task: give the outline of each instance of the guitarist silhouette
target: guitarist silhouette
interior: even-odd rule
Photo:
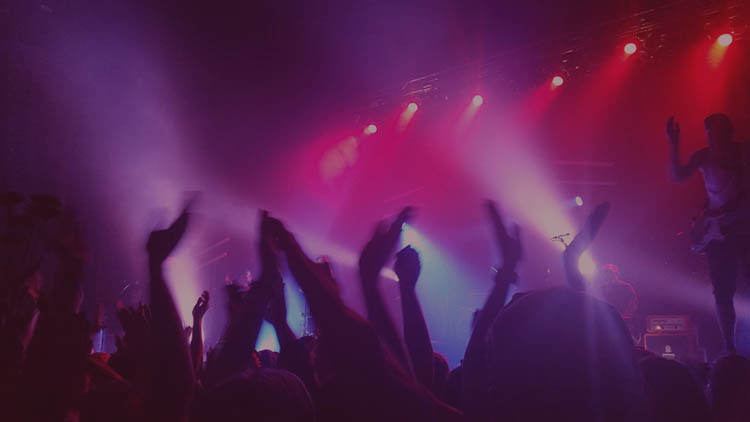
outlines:
[[[750,221],[744,190],[750,165],[750,152],[745,145],[733,141],[733,128],[730,120],[725,114],[712,114],[704,120],[705,130],[708,146],[694,153],[686,165],[681,165],[679,159],[680,126],[673,117],[668,118],[666,131],[670,146],[669,163],[670,178],[676,183],[683,182],[699,170],[702,174],[707,195],[707,203],[701,215],[696,220],[692,231],[693,251],[704,252],[708,255],[709,270],[714,290],[717,316],[728,353],[735,353],[735,325],[736,317],[733,300],[740,262],[748,269],[750,263],[748,245],[750,233],[747,229]]]

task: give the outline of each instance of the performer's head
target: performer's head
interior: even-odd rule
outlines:
[[[708,143],[710,148],[716,150],[725,148],[732,141],[733,130],[732,123],[727,115],[721,113],[717,113],[709,116],[704,120],[704,124]]]

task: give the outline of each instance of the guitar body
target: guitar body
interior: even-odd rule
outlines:
[[[724,241],[729,234],[748,231],[742,228],[742,221],[748,219],[745,215],[745,207],[739,206],[734,206],[716,211],[706,209],[697,217],[693,221],[691,232],[691,249],[696,253],[704,253],[710,245],[716,242]]]
[[[709,209],[708,202],[699,216],[693,219],[691,234],[692,250],[698,253],[703,253],[714,243],[726,241],[728,236],[750,236],[750,195],[746,194],[750,192],[749,180],[744,173],[750,168],[750,143],[732,143],[732,154],[728,157],[713,157],[708,149],[703,150],[701,169],[704,179],[707,194],[725,197],[730,194],[734,197],[718,209]]]
[[[725,240],[726,235],[722,228],[721,220],[723,215],[711,217],[702,215],[693,222],[693,226],[691,232],[691,241],[692,239],[691,249],[696,253],[703,253],[712,243]]]

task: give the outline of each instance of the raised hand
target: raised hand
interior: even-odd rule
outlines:
[[[494,228],[498,244],[503,260],[503,269],[509,271],[514,271],[521,260],[523,256],[523,250],[520,238],[520,229],[516,224],[513,235],[509,234],[506,228],[501,215],[495,202],[488,199],[484,204]]]
[[[274,220],[269,217],[268,211],[261,211],[260,222],[260,232],[259,249],[263,270],[266,276],[278,274],[278,262],[279,235],[274,228]]]
[[[147,250],[150,262],[154,264],[162,264],[172,252],[183,236],[186,230],[190,214],[188,204],[177,219],[166,229],[154,231],[150,234],[147,244]]]
[[[413,207],[405,207],[392,222],[389,228],[386,229],[383,223],[378,225],[372,238],[365,246],[360,256],[359,263],[360,274],[364,282],[368,282],[375,281],[382,268],[391,256],[395,248],[402,230],[402,225],[407,222],[413,217],[414,211]]]
[[[187,345],[181,318],[173,297],[164,277],[162,265],[182,238],[187,228],[192,199],[186,206],[181,214],[167,229],[154,231],[150,234],[146,247],[147,251],[150,276],[149,288],[151,301],[151,319],[154,336],[154,346],[149,357],[152,365],[158,365],[160,372],[159,376],[153,378],[153,399],[156,404],[152,410],[154,419],[178,420],[187,418],[188,403],[194,387],[194,373],[190,351]]]
[[[581,230],[563,253],[563,261],[567,280],[569,285],[574,289],[581,291],[586,289],[582,274],[578,268],[578,261],[582,253],[590,246],[604,222],[611,206],[606,202],[597,206],[593,212],[588,217]]]
[[[209,307],[209,295],[208,291],[203,291],[201,295],[198,299],[192,311],[193,319],[193,324],[191,341],[190,346],[191,361],[193,366],[193,371],[196,376],[196,380],[200,378],[200,374],[203,368],[203,337],[202,320]],[[186,334],[185,338],[190,337]]]
[[[415,289],[421,269],[421,265],[418,252],[410,246],[407,246],[396,254],[397,258],[393,268],[399,280],[399,289],[401,293],[401,300],[405,343],[417,380],[425,386],[434,391],[434,356],[429,334],[422,310]]]
[[[245,286],[239,285],[235,282],[228,281],[225,285],[227,297],[227,311],[229,318],[229,324],[233,321],[238,321],[243,318],[243,313],[245,313],[247,309],[247,296],[248,288]]]
[[[488,352],[486,338],[494,320],[504,307],[510,286],[518,279],[515,270],[523,255],[518,226],[514,228],[513,235],[509,234],[501,215],[495,202],[488,200],[483,204],[493,225],[497,241],[503,260],[502,265],[495,277],[495,283],[490,294],[478,316],[464,356],[462,377],[464,386],[463,391],[463,407],[468,419],[477,419],[485,411],[480,404],[482,399],[476,399],[490,389],[486,376]]]
[[[262,227],[262,237],[265,236],[272,242],[270,244],[277,247],[278,251],[282,251],[288,254],[292,250],[298,245],[294,236],[286,227],[282,221],[274,217],[270,217],[267,213],[264,213]]]
[[[198,321],[202,320],[202,319],[209,308],[209,292],[204,290],[194,306],[192,313],[194,320]]]
[[[678,144],[680,136],[680,127],[678,123],[673,116],[667,120],[666,129],[666,134],[668,139],[671,144]]]
[[[396,254],[396,261],[393,268],[399,280],[399,287],[405,289],[414,290],[421,270],[420,258],[418,252],[410,246],[407,246]]]
[[[579,256],[590,246],[604,222],[608,214],[611,207],[609,202],[604,202],[596,207],[592,213],[587,218],[581,230],[566,249],[566,253]]]
[[[327,325],[330,321],[322,322],[321,318],[332,318],[336,313],[346,308],[341,302],[339,289],[328,261],[324,258],[320,258],[314,262],[304,251],[293,234],[289,231],[281,221],[272,217],[268,217],[268,227],[278,243],[279,249],[285,255],[289,270],[304,293],[309,303],[320,303],[316,306],[310,305],[317,310],[310,311],[314,314],[317,314],[316,325],[320,324]],[[319,311],[332,306],[334,309],[324,311],[325,317]]]
[[[117,305],[117,315],[124,332],[124,336],[118,349],[121,349],[123,345],[135,359],[144,359],[148,352],[153,348],[152,339],[152,326],[150,309],[142,304],[137,308],[126,307],[119,303]]]
[[[267,321],[271,323],[274,327],[278,327],[282,325],[286,322],[287,314],[287,308],[284,291],[284,284],[280,282],[272,284],[272,295],[269,301],[266,316]]]
[[[365,246],[360,256],[359,263],[359,268],[368,319],[372,324],[378,334],[407,373],[413,374],[410,360],[407,352],[403,346],[402,342],[389,315],[381,294],[377,286],[379,274],[385,264],[392,255],[402,231],[402,225],[412,217],[413,211],[412,207],[406,207],[398,215],[387,229],[383,223],[378,225],[372,238]]]

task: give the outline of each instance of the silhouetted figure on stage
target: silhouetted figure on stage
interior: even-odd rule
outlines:
[[[707,254],[716,303],[716,312],[726,345],[727,352],[735,353],[735,325],[736,317],[733,301],[738,273],[738,266],[741,262],[748,269],[748,248],[747,243],[750,238],[750,233],[747,229],[748,215],[745,198],[744,189],[747,184],[750,160],[750,153],[745,145],[733,141],[733,128],[730,120],[725,114],[712,114],[705,119],[704,123],[708,146],[694,153],[686,165],[681,165],[679,154],[680,128],[673,116],[667,122],[667,135],[670,144],[669,167],[671,179],[675,182],[683,182],[699,170],[703,176],[707,197],[705,210],[693,229],[693,249]]]

